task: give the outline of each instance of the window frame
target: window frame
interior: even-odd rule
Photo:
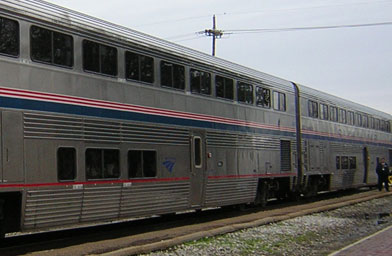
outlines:
[[[239,81],[237,81],[237,101],[242,104],[251,105],[253,105],[254,101],[254,88],[252,84],[247,83]],[[243,87],[252,88],[250,89],[252,90],[248,91]],[[244,100],[240,99],[240,95],[242,95],[244,96]],[[250,102],[248,102],[248,101],[250,97]],[[242,89],[244,90],[241,90]]]
[[[116,148],[103,148],[91,147],[87,147],[85,150],[84,154],[85,158],[85,170],[86,180],[116,180],[120,178],[121,176],[121,153],[120,149]],[[100,170],[99,170],[102,175],[102,177],[91,177],[90,178],[88,169],[93,164],[89,163],[87,163],[88,159],[87,152],[90,150],[99,150],[100,152],[100,166]],[[116,151],[117,153],[117,176],[111,177],[109,177],[105,176],[105,151]]]
[[[57,173],[57,177],[58,181],[63,182],[75,181],[77,177],[78,170],[77,169],[77,151],[75,147],[67,146],[62,146],[57,148],[56,157]],[[62,149],[72,149],[74,154],[74,158],[73,167],[74,171],[73,172],[73,178],[69,179],[64,178],[64,179],[60,177],[60,170],[59,165],[61,164],[59,155],[59,151]]]
[[[6,17],[2,16],[0,16],[0,19],[2,19],[8,22],[12,22],[17,25],[17,31],[15,31],[16,38],[13,39],[16,39],[16,49],[17,54],[12,54],[5,52],[0,52],[0,56],[2,56],[14,58],[19,58],[20,56],[21,45],[20,40],[20,34],[21,32],[20,25],[19,21],[14,19],[10,19]]]
[[[73,69],[75,62],[75,46],[74,39],[73,35],[60,32],[54,30],[39,26],[35,25],[31,25],[30,28],[29,32],[30,48],[30,57],[33,62],[45,64],[58,67],[70,69]],[[46,61],[42,59],[37,59],[34,55],[34,42],[36,42],[33,38],[33,29],[37,29],[36,28],[47,32],[50,33],[50,61]],[[69,38],[71,42],[70,47],[70,51],[69,51],[71,60],[70,65],[63,64],[55,62],[55,51],[59,48],[55,48],[55,36],[60,36],[67,37]]]
[[[176,64],[176,63],[165,60],[161,60],[160,63],[160,83],[161,87],[167,88],[180,91],[185,91],[186,82],[185,79],[185,67],[184,65]],[[170,67],[170,85],[168,84],[164,84],[163,75],[164,74],[163,69],[166,64],[166,67]],[[177,78],[176,74],[181,72],[183,77]],[[179,85],[181,87],[176,87]],[[181,69],[183,70],[178,70]]]
[[[327,104],[321,103],[319,104],[320,108],[320,113],[319,115],[321,120],[329,120],[329,106]]]
[[[125,70],[125,79],[128,81],[135,81],[142,82],[148,84],[154,84],[155,80],[155,61],[154,57],[146,55],[131,51],[127,50],[126,49],[124,54]],[[145,80],[147,79],[142,80],[143,76],[142,75],[143,71],[142,58],[145,58],[151,61],[152,61],[151,70],[151,81]],[[137,73],[138,79],[133,79],[135,78],[130,77],[129,72],[131,60],[130,61],[131,55],[137,56]]]
[[[273,90],[273,109],[278,111],[285,112],[287,111],[286,94],[282,92]],[[278,101],[276,103],[276,99],[275,95],[279,96],[277,97]],[[283,106],[282,103],[282,97],[283,99]]]
[[[158,154],[156,150],[146,149],[128,149],[127,154],[127,173],[128,179],[148,179],[157,178],[158,176]],[[132,176],[131,173],[131,159],[130,155],[132,151],[133,152],[140,153],[140,157],[139,159],[141,166],[141,170],[142,176],[137,176],[137,172],[136,171],[136,176]],[[155,154],[154,155],[154,166],[153,170],[155,175],[153,176],[146,176],[145,173],[146,171],[144,167],[145,167],[145,157],[144,157],[146,152]]]
[[[90,73],[97,74],[113,78],[118,77],[119,69],[118,64],[119,56],[117,47],[111,46],[107,44],[98,43],[98,42],[87,39],[83,39],[81,43],[82,45],[82,67],[84,72]],[[86,55],[85,43],[90,43],[94,44],[98,46],[98,52],[96,58],[97,56],[99,70],[98,71],[92,70],[86,68],[86,61],[85,59]],[[106,48],[115,50],[115,74],[107,73],[103,72],[103,60],[102,54],[103,48]]]
[[[212,92],[212,74],[209,72],[204,71],[193,68],[189,68],[189,74],[190,92],[193,94],[197,94],[207,96],[211,96]],[[196,73],[200,74],[197,76],[198,84],[198,90],[194,90],[195,86],[194,81],[195,76],[192,74],[196,74]],[[208,88],[208,93],[203,93],[203,88]],[[208,81],[208,83],[205,82]]]
[[[315,101],[311,100],[308,100],[308,116],[312,118],[317,118],[318,120],[319,116],[319,103]]]
[[[271,89],[264,87],[265,86],[256,85],[255,90],[255,97],[256,106],[268,109],[271,109],[272,102],[271,93]],[[267,105],[263,104],[259,104],[261,101],[257,100],[259,99],[258,96],[261,95],[263,100],[262,100],[262,102],[266,102],[269,104]],[[263,92],[268,92],[268,98],[269,99],[265,100],[265,95],[267,95]],[[262,94],[259,94],[260,88],[262,92]]]
[[[216,98],[221,99],[227,100],[234,101],[234,80],[230,78],[225,77],[220,75],[215,75],[215,94]],[[223,96],[218,95],[218,80],[221,80],[222,78]],[[231,97],[227,97],[229,91],[230,93],[231,91]]]

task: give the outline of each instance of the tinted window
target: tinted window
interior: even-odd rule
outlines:
[[[171,87],[171,88],[184,90],[185,88],[185,70],[184,66],[179,65],[171,63],[165,61],[161,61],[161,84],[162,86]]]
[[[126,78],[128,79],[146,82],[149,83],[153,83],[154,79],[154,59],[151,57],[146,56],[130,52],[126,52],[125,58],[126,64]]]
[[[322,104],[320,104],[320,118],[324,120],[328,120],[329,118],[329,116],[328,105]]]
[[[93,72],[100,73],[112,76],[117,76],[117,49],[113,47],[108,46],[93,42],[92,41],[84,40],[83,43],[83,66],[85,70]]]
[[[271,106],[271,100],[270,89],[268,89],[258,86],[256,86],[256,102],[257,106],[265,107],[266,108],[270,108]]]
[[[120,176],[119,161],[119,150],[111,149],[87,149],[85,159],[86,157],[86,175],[87,179],[100,179],[117,178]]]
[[[356,169],[356,157],[349,157],[349,169]]]
[[[191,92],[194,93],[198,93],[208,95],[212,94],[211,93],[211,74],[207,72],[199,71],[200,70],[191,69],[190,72],[190,76]]]
[[[249,104],[253,104],[253,87],[252,85],[241,82],[238,82],[237,85],[237,93],[238,101],[244,103]]]
[[[30,31],[31,41],[31,57],[33,61],[43,62],[45,63],[68,67],[73,67],[73,40],[72,36],[56,32],[46,29],[35,26],[32,26]]]
[[[337,170],[341,169],[341,160],[340,156],[336,156],[336,168]]]
[[[219,76],[217,76],[215,77],[216,97],[228,99],[233,100],[234,98],[234,83],[232,79],[230,79],[223,77]]]
[[[196,167],[200,168],[202,165],[202,147],[201,138],[197,137],[195,137],[194,140],[194,161],[195,167]]]
[[[74,180],[76,176],[76,150],[73,148],[59,148],[57,152],[57,163],[58,179],[61,180]]]
[[[1,17],[0,18],[0,54],[8,55],[13,56],[18,56],[19,54],[19,23],[16,21]]]
[[[274,97],[274,103],[273,101],[274,109],[277,110],[282,111],[286,111],[286,98],[284,93],[274,91],[273,93]]]
[[[353,125],[355,124],[355,120],[354,113],[350,111],[348,111],[347,122],[349,125]]]
[[[309,116],[314,118],[318,118],[319,115],[318,110],[318,103],[310,100],[308,102],[308,108]]]
[[[342,156],[341,159],[341,169],[349,169],[349,160],[347,156]]]
[[[343,124],[347,123],[347,114],[346,110],[342,109],[339,109],[339,122],[341,123],[345,123]]]
[[[338,108],[336,107],[331,106],[330,109],[330,120],[336,122],[338,122]]]
[[[129,178],[153,177],[156,177],[156,153],[157,152],[153,151],[132,150],[128,152],[128,172]]]

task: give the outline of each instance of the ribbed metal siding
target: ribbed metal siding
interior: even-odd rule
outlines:
[[[273,150],[279,150],[280,143],[279,139],[270,137],[260,136],[248,134],[221,133],[211,132],[207,132],[207,145],[215,147],[225,147],[241,149],[251,149],[260,150],[264,149]]]
[[[40,114],[41,113],[24,113],[24,138],[51,139],[76,140],[99,142],[114,143],[126,142],[139,143],[169,144],[170,145],[189,145],[189,132],[185,129],[169,127],[163,127],[134,123],[129,123],[110,121],[104,121],[93,119],[81,118],[65,116]]]
[[[281,159],[280,157],[281,163],[281,171],[291,171],[291,142],[289,141],[282,140],[280,141],[281,155]]]
[[[189,182],[185,183],[170,183],[158,185],[154,184],[150,184],[141,186],[133,186],[127,189],[124,189],[121,198],[121,205],[120,216],[140,216],[150,214],[166,212],[170,212],[178,210],[182,210],[188,207],[189,197]]]
[[[60,225],[58,224],[76,223],[80,220],[82,204],[83,190],[65,189],[60,190],[47,190],[29,191],[27,192],[24,221],[24,227],[29,228]]]
[[[240,203],[253,202],[255,198],[256,194],[258,179],[254,178],[234,178],[230,179],[208,179],[206,188],[205,203],[206,206],[220,206]]]
[[[75,189],[70,188],[30,191],[27,192],[23,227],[27,229],[68,224],[74,224],[82,222],[95,221],[99,221],[122,218],[140,216],[146,216],[154,214],[159,214],[178,211],[187,209],[189,205],[189,182],[164,182],[156,184],[135,184],[129,183],[92,187],[79,187]]]

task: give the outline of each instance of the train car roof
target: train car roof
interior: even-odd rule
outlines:
[[[244,77],[257,80],[275,87],[289,91],[293,91],[291,82],[229,61],[200,52],[187,47],[183,46],[139,32],[126,27],[102,20],[73,10],[40,0],[4,0],[0,2],[0,7],[18,16],[22,16],[35,19],[59,26],[74,29],[82,32],[92,32],[98,35],[114,38],[130,44],[135,44],[150,49],[171,54],[180,58],[184,58],[211,66],[218,69],[225,70]],[[326,100],[333,104],[350,109],[374,115],[383,118],[392,119],[391,115],[326,93],[299,84],[301,92],[308,96]]]

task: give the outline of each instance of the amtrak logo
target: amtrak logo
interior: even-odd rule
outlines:
[[[176,163],[176,159],[174,158],[166,158],[166,160],[162,163],[171,174]]]

